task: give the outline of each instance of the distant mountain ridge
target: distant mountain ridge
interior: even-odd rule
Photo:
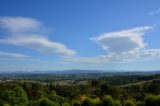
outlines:
[[[76,69],[72,69],[70,70],[63,70],[51,71],[53,70],[40,71],[36,70],[38,71],[12,71],[8,72],[10,71],[4,72],[0,72],[0,74],[90,74],[103,73],[114,74],[118,75],[125,74],[130,75],[128,74],[135,75],[139,75],[144,74],[142,75],[156,74],[160,74],[160,70],[148,71],[133,71],[117,70],[105,70],[107,71],[101,70],[84,70]]]

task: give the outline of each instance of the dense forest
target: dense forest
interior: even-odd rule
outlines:
[[[13,75],[4,75],[0,76],[0,106],[160,106],[160,74],[146,75],[131,75],[127,74],[123,75],[97,74],[78,74],[74,75],[70,74],[62,75],[53,75],[47,74],[49,75],[37,74],[31,74],[27,75],[20,74],[12,76]]]

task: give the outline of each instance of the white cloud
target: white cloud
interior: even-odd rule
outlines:
[[[141,50],[134,51],[119,53],[120,54],[116,53],[109,53],[105,55],[100,55],[93,57],[76,57],[68,58],[64,58],[63,63],[67,63],[67,64],[71,63],[82,64],[86,65],[84,64],[96,64],[94,65],[103,64],[117,62],[125,62],[140,61],[144,61],[152,59],[160,59],[160,49],[145,49]]]
[[[13,33],[21,33],[32,32],[32,31],[34,32],[38,30],[38,29],[42,27],[42,23],[41,22],[31,18],[21,17],[0,17],[0,27],[4,28]]]
[[[159,14],[160,12],[160,8],[156,10],[148,13],[148,15],[152,15],[150,16],[157,14]]]
[[[63,44],[58,42],[52,41],[46,36],[42,34],[41,36],[41,28],[45,28],[40,21],[31,18],[17,17],[0,17],[0,27],[6,29],[8,33],[9,34],[4,37],[6,38],[0,39],[0,44],[7,44],[22,47],[28,48],[33,50],[36,51],[47,54],[52,54],[56,55],[67,56],[63,58],[62,59],[61,63],[74,63],[78,64],[83,63],[84,65],[87,64],[101,64],[110,62],[125,61],[132,60],[156,58],[160,58],[160,49],[146,49],[146,43],[142,40],[145,38],[143,38],[146,32],[147,31],[153,28],[152,26],[146,26],[129,29],[118,31],[112,32],[108,32],[97,37],[94,37],[90,39],[98,43],[106,52],[106,54],[93,57],[84,57],[72,56],[76,54],[76,52],[75,51],[70,49]],[[22,58],[26,58],[27,56],[21,54],[15,53],[0,52],[0,57],[16,58],[18,59]]]
[[[106,33],[97,37],[91,38],[91,40],[93,40],[97,42],[102,48],[109,52],[118,53],[118,54],[121,53],[125,52],[138,50],[144,48],[146,44],[143,41],[143,36],[146,31],[152,28],[151,26],[146,26],[142,27],[139,27],[131,29],[124,30],[115,32],[112,32]]]
[[[22,54],[16,53],[6,52],[0,51],[0,58],[6,58],[19,59],[29,58],[30,57]]]
[[[56,42],[53,42],[44,37],[37,35],[39,36],[28,35],[30,36],[27,36],[23,35],[25,36],[20,35],[22,36],[11,37],[3,39],[0,39],[0,43],[3,44],[9,44],[22,47],[29,48],[33,50],[47,54],[51,54],[66,55],[74,55],[75,53],[75,51],[69,49],[64,45],[60,43]]]
[[[111,62],[122,62],[135,61],[157,58],[155,59],[160,58],[160,49],[147,49],[146,44],[143,40],[145,38],[143,38],[146,32],[147,31],[153,28],[151,27],[153,26],[146,26],[142,27],[138,27],[130,29],[119,31],[106,33],[97,37],[90,38],[92,39],[90,40],[96,41],[107,53],[104,55],[100,55],[93,57],[80,57],[66,58],[65,61],[68,62],[79,63],[77,64],[82,63],[87,64],[85,63],[97,64],[101,64]]]
[[[47,54],[54,54],[63,56],[75,55],[76,53],[75,51],[67,48],[64,44],[57,42],[52,41],[47,38],[47,36],[42,35],[38,34],[41,32],[41,28],[45,28],[42,24],[42,22],[36,20],[31,18],[19,17],[0,17],[0,26],[1,28],[5,28],[9,34],[6,38],[0,39],[0,43],[3,44],[7,44],[29,48],[36,51]]]
[[[138,51],[138,56],[142,58],[150,58],[148,59],[156,58],[160,58],[160,49],[146,49]]]

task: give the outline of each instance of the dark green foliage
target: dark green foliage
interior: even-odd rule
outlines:
[[[99,86],[100,85],[100,81],[96,80],[92,80],[91,82],[91,86]]]
[[[42,99],[39,104],[39,106],[60,106],[58,104],[53,102],[46,98],[44,99]]]
[[[6,103],[14,106],[18,105],[25,106],[28,104],[28,100],[26,92],[24,91],[22,87],[18,86],[15,86],[17,87],[13,87],[12,89],[6,89],[2,91],[4,92],[0,92],[0,100],[4,102],[1,103],[7,104]]]
[[[68,103],[64,103],[63,106],[70,106],[70,104]]]
[[[76,100],[73,101],[73,106],[81,106],[82,103]]]
[[[69,76],[70,76],[74,77],[70,79],[72,79],[77,78],[73,81],[69,79],[70,85],[60,85],[52,83],[48,83],[35,81],[22,81],[22,82],[18,80],[17,81],[9,82],[5,81],[0,83],[0,106],[125,106],[160,106],[160,96],[158,96],[160,93],[160,75],[152,76],[113,76],[103,78],[89,79],[86,77],[90,78],[94,76],[95,78],[97,74],[92,75],[85,75],[84,73],[83,78],[87,79],[83,79],[78,75],[65,75],[63,76],[66,81]],[[88,82],[91,82],[87,84],[89,85],[78,85],[77,83],[81,81]],[[39,77],[39,81],[46,79],[41,79],[41,77]],[[46,77],[52,79],[52,75],[48,77]],[[153,95],[148,95],[146,94],[150,93]],[[149,81],[146,81],[150,79],[153,79]],[[120,85],[122,84],[128,84],[126,85]],[[134,82],[138,82],[139,83],[132,83]],[[142,81],[140,83],[137,81]],[[45,81],[49,81],[48,79]],[[76,80],[78,79],[82,79],[80,80]],[[58,78],[58,76],[55,77]],[[128,78],[127,80],[125,79]]]
[[[100,99],[96,98],[92,100],[93,104],[93,106],[102,106],[102,101]]]
[[[114,102],[111,96],[108,95],[104,97],[103,102],[103,106],[113,106]]]
[[[78,92],[79,94],[78,89],[73,88],[75,87],[65,86],[57,86],[55,89],[56,93],[61,96],[64,97],[68,97],[66,98],[72,99],[76,97],[77,95],[78,97]]]
[[[102,102],[103,103],[102,106],[122,106],[120,101],[118,100],[114,100],[111,96],[107,95],[108,96],[105,96]]]
[[[12,105],[6,104],[1,105],[4,106],[10,106]]]
[[[38,106],[40,101],[42,100],[31,100],[30,102],[30,106]]]
[[[155,95],[160,94],[160,81],[153,81],[148,87],[148,92],[153,94],[157,94]]]
[[[134,102],[131,100],[126,100],[125,102],[125,106],[136,106]]]
[[[92,99],[88,98],[84,101],[83,100],[82,106],[93,106],[93,104]]]
[[[160,96],[151,95],[147,95],[145,99],[145,106],[160,106]]]
[[[122,106],[121,102],[117,100],[115,100],[113,104],[113,106]]]
[[[112,86],[112,87],[109,88],[109,89],[108,95],[110,95],[115,99],[119,99],[120,97],[121,89],[117,87]]]
[[[139,101],[136,103],[136,106],[144,106],[144,103]]]
[[[111,86],[109,84],[105,83],[101,85],[100,88],[100,95],[103,95],[101,96],[108,94],[109,92],[109,90]]]
[[[67,102],[67,99],[63,97],[59,96],[55,95],[57,96],[53,96],[47,97],[52,101],[58,103],[62,105],[66,102]]]

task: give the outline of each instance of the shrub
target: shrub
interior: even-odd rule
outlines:
[[[93,106],[102,106],[102,100],[101,102],[100,98],[96,98],[92,100],[93,104]]]
[[[113,102],[113,106],[122,106],[120,101],[116,100]]]
[[[80,102],[76,100],[73,102],[73,106],[81,106],[81,102]]]
[[[46,98],[44,99],[42,99],[39,104],[39,106],[59,106],[59,104],[53,102]]]
[[[145,98],[145,106],[160,106],[160,96],[151,95],[147,95]]]
[[[144,103],[143,103],[139,101],[136,103],[136,106],[144,106]]]
[[[93,106],[93,104],[92,99],[88,98],[84,101],[83,100],[82,106]]]
[[[104,97],[103,102],[103,106],[113,106],[113,100],[111,96],[108,95]]]
[[[132,100],[126,100],[125,102],[125,106],[136,106]]]

